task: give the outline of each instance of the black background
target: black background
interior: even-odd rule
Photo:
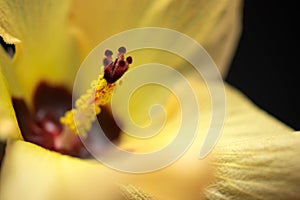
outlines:
[[[300,130],[300,98],[296,95],[299,93],[300,73],[297,72],[299,57],[298,42],[299,36],[296,31],[299,27],[299,20],[297,10],[296,1],[282,1],[260,0],[245,0],[244,5],[243,32],[238,48],[226,81],[239,89],[251,99],[256,104],[283,122],[297,130]]]

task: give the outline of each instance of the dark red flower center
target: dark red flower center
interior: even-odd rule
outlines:
[[[13,103],[19,126],[24,140],[38,145],[50,150],[56,151],[68,155],[84,158],[90,157],[89,152],[84,147],[79,137],[71,132],[64,131],[64,126],[59,122],[60,117],[64,115],[64,113],[72,108],[72,96],[68,89],[61,86],[52,86],[42,81],[37,87],[34,93],[33,104],[33,108],[31,111],[23,99],[13,98]],[[101,112],[97,117],[99,123],[108,138],[112,141],[117,141],[119,137],[120,131],[109,110],[104,107]]]

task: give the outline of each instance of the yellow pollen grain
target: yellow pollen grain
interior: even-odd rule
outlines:
[[[91,129],[92,124],[96,119],[96,115],[100,114],[101,110],[101,106],[103,106],[109,103],[111,99],[112,93],[115,87],[116,83],[109,83],[104,79],[103,74],[100,74],[97,80],[92,81],[91,86],[86,92],[86,93],[82,95],[76,100],[75,104],[75,108],[66,112],[64,116],[60,118],[60,122],[64,125],[69,127],[75,134],[79,134],[84,137],[87,135],[87,131]]]

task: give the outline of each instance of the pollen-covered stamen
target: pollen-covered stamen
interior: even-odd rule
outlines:
[[[102,73],[99,75],[98,80],[93,81],[91,84],[91,89],[88,89],[85,94],[80,97],[75,103],[75,108],[69,111],[68,110],[62,118],[61,116],[60,122],[65,125],[75,133],[80,135],[86,136],[88,131],[91,129],[91,124],[96,120],[96,116],[101,112],[101,107],[109,103],[113,91],[118,79],[126,72],[132,62],[132,57],[127,57],[125,61],[124,55],[126,52],[126,48],[121,46],[118,50],[118,55],[114,62],[112,62],[112,51],[106,50],[103,54],[107,57],[103,59],[103,63],[105,68],[104,73],[101,69]]]

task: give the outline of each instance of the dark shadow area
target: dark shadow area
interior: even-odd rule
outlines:
[[[1,166],[3,159],[5,151],[6,143],[4,141],[0,141],[0,169],[1,167]]]
[[[13,44],[8,44],[4,41],[2,37],[0,35],[0,46],[2,46],[2,47],[11,58],[13,58],[13,57],[15,53],[15,45]]]
[[[260,107],[283,122],[295,129],[300,131],[300,98],[298,97],[300,82],[300,74],[298,68],[299,53],[298,46],[299,34],[295,31],[299,24],[299,20],[296,3],[295,2],[275,1],[268,0],[264,1],[256,0],[246,0],[244,6],[243,33],[231,68],[226,81],[239,89]]]

